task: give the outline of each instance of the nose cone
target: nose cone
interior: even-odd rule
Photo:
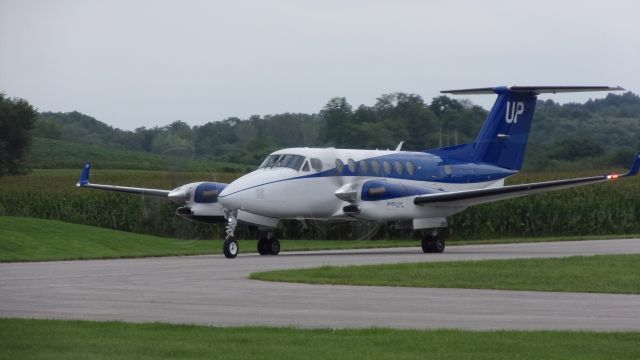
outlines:
[[[297,174],[297,171],[287,168],[278,168],[274,169],[264,170],[260,169],[245,175],[232,182],[219,194],[218,201],[225,209],[230,210],[241,209],[251,213],[265,215],[274,211],[274,202],[283,203],[286,199],[286,193],[281,190],[282,186],[287,186],[282,181],[294,178]]]
[[[239,178],[226,186],[219,194],[218,198],[218,202],[226,209],[230,210],[234,210],[239,209],[243,207],[245,198],[247,194],[247,188],[251,188],[251,185],[247,178],[247,175]]]

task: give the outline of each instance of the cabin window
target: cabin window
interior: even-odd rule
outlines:
[[[322,161],[320,159],[316,158],[311,158],[310,161],[311,166],[314,170],[318,172],[322,171],[323,167]]]
[[[307,172],[310,171],[310,167],[308,161],[305,161],[303,165],[302,170],[303,171]]]
[[[303,156],[297,155],[282,155],[278,160],[273,167],[285,167],[290,168],[295,170],[299,170],[305,158]]]
[[[359,164],[362,174],[366,174],[368,171],[368,165],[367,161],[363,160],[362,160],[358,162],[360,163]]]
[[[406,166],[407,171],[409,175],[414,175],[415,173],[416,168],[414,164],[410,161],[407,161]]]
[[[344,164],[342,160],[338,159],[337,158],[335,162],[336,166],[336,169],[338,173],[342,173],[344,170]]]
[[[349,167],[350,172],[355,173],[356,169],[356,163],[353,159],[349,158],[347,163],[348,169]]]
[[[381,167],[380,163],[376,160],[372,160],[371,163],[371,167],[374,174],[379,175],[381,171]]]
[[[400,175],[402,175],[403,171],[403,166],[401,162],[399,161],[395,161],[394,163],[395,171]]]
[[[390,175],[392,170],[392,166],[390,162],[384,159],[383,164],[384,171],[386,175]]]

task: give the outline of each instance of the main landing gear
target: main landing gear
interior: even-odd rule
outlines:
[[[257,244],[257,250],[260,255],[278,255],[280,248],[280,244],[279,240],[271,235],[269,232],[267,236],[261,236]]]
[[[445,248],[445,241],[439,236],[437,232],[433,232],[424,236],[423,235],[421,246],[422,244],[422,249],[424,253],[442,253]]]

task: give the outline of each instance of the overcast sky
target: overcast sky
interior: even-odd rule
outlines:
[[[0,0],[0,90],[9,96],[25,98],[41,111],[79,111],[121,129],[163,126],[180,119],[194,126],[232,116],[242,117],[288,112],[316,113],[331,97],[345,96],[352,105],[373,105],[380,94],[399,91],[419,94],[429,101],[443,89],[505,85],[619,85],[640,94],[640,1],[464,1],[359,1],[355,0],[281,1],[186,1]],[[553,95],[558,102],[581,101],[605,94]],[[469,99],[488,108],[493,101],[491,96],[481,95]]]

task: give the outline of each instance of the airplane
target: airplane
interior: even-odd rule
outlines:
[[[175,214],[192,220],[213,223],[226,221],[226,236],[223,246],[224,257],[235,258],[240,250],[234,234],[238,222],[259,227],[261,235],[257,247],[259,255],[278,255],[281,243],[273,233],[282,219],[310,219],[321,220],[354,219],[394,222],[396,227],[423,231],[421,246],[424,253],[443,253],[446,243],[436,230],[447,226],[447,217],[460,212],[471,206],[490,202],[618,179],[637,175],[640,168],[640,152],[636,156],[629,172],[623,175],[615,174],[506,186],[504,180],[521,170],[537,99],[539,94],[591,91],[620,91],[621,87],[596,86],[501,86],[495,87],[441,91],[452,95],[497,94],[497,99],[474,142],[422,151],[401,151],[402,141],[395,150],[376,150],[321,148],[287,148],[270,153],[257,169],[227,184],[215,182],[198,182],[186,184],[172,190],[153,189],[89,183],[91,163],[86,161],[77,187],[130,193],[164,198],[179,204]]]

